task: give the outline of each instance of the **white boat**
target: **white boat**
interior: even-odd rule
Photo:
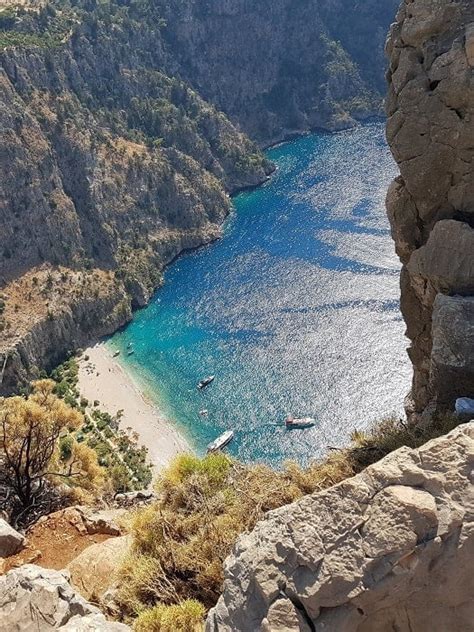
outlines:
[[[207,417],[208,415],[208,409],[203,409],[199,411],[199,415],[202,417]]]
[[[207,446],[207,453],[212,453],[223,449],[227,445],[231,442],[234,437],[234,433],[232,430],[228,430],[221,435],[213,441]]]
[[[292,416],[288,416],[285,421],[285,427],[288,429],[303,429],[310,428],[314,426],[316,422],[314,418],[309,417],[299,418],[295,418]]]
[[[203,379],[198,383],[197,387],[200,391],[201,390],[207,387],[210,383],[214,381],[215,377],[214,374]]]

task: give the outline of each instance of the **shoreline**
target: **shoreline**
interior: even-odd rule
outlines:
[[[99,402],[98,408],[114,416],[119,410],[124,411],[119,426],[124,430],[129,428],[138,435],[138,444],[147,447],[149,460],[153,466],[153,480],[179,454],[193,451],[189,443],[172,422],[166,419],[157,407],[146,395],[130,374],[112,355],[103,341],[84,349],[79,358],[78,388],[82,396],[92,405],[95,400]]]

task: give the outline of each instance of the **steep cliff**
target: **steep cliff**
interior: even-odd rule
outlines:
[[[363,473],[323,492],[312,494],[286,507],[270,512],[251,534],[241,537],[226,563],[223,595],[207,619],[206,632],[336,632],[379,632],[383,630],[441,632],[472,629],[474,578],[472,572],[474,553],[472,466],[474,462],[474,421],[416,450],[402,448],[366,469]]]
[[[322,127],[334,130],[352,124],[355,120],[380,112],[381,98],[385,92],[383,48],[388,27],[393,20],[399,0],[351,2],[343,0],[264,0],[208,0],[201,2],[186,1],[179,3],[161,2],[167,26],[163,31],[165,45],[176,61],[175,71],[192,84],[201,95],[212,102],[253,138],[264,144],[268,144],[293,132]]]
[[[0,371],[4,369],[0,388],[7,392],[19,382],[34,376],[37,366],[49,368],[67,352],[95,336],[110,333],[129,319],[133,305],[143,305],[160,282],[162,267],[184,249],[196,247],[220,236],[220,226],[230,207],[227,192],[262,182],[272,169],[255,145],[214,108],[180,80],[163,74],[160,69],[162,50],[159,26],[147,28],[138,8],[126,14],[119,5],[100,6],[90,11],[78,6],[73,12],[61,11],[58,3],[13,18],[0,34],[4,50],[0,55],[0,161],[2,176],[0,191],[0,332]]]
[[[416,421],[422,413],[452,408],[458,396],[474,396],[474,54],[474,4],[468,0],[404,0],[388,40],[387,50],[390,58],[387,137],[401,174],[393,183],[388,193],[387,206],[398,253],[403,263],[401,281],[402,309],[411,343],[409,354],[414,367],[413,387],[406,407]]]
[[[162,268],[184,249],[195,247],[216,238],[230,205],[227,193],[263,182],[272,167],[239,127],[264,144],[293,132],[320,126],[339,128],[380,109],[382,35],[394,11],[395,0],[384,3],[366,0],[363,7],[344,10],[352,19],[350,30],[341,18],[342,0],[294,3],[284,0],[270,3],[175,0],[111,2],[49,0],[22,3],[27,7],[0,10],[0,237],[0,392],[35,375],[36,367],[51,367],[69,350],[81,345],[93,336],[110,333],[129,319],[132,307],[145,304],[161,281]]]

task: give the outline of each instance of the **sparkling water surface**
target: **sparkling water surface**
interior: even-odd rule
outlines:
[[[165,273],[166,282],[146,309],[137,312],[130,325],[107,342],[114,349],[122,349],[121,360],[171,420],[175,421],[199,454],[203,454],[208,443],[226,429],[234,429],[236,437],[228,451],[244,461],[262,461],[277,465],[289,457],[303,463],[326,452],[328,446],[344,445],[354,428],[364,428],[381,417],[402,411],[403,398],[409,388],[410,368],[405,349],[404,326],[399,309],[399,267],[384,210],[386,188],[397,171],[386,145],[382,123],[372,123],[335,134],[311,134],[267,151],[279,168],[268,184],[234,198],[235,210],[227,221],[224,239],[179,258]],[[313,417],[318,421],[313,429],[289,431],[278,425],[289,414]],[[217,380],[202,393],[196,389],[198,380],[213,373]],[[126,358],[126,347],[131,341],[136,354]],[[207,419],[198,414],[203,408],[210,410]]]

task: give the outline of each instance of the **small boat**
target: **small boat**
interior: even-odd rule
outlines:
[[[208,411],[207,409],[203,409],[199,411],[199,415],[202,417],[207,417],[208,415]]]
[[[288,429],[304,429],[313,427],[315,424],[315,419],[309,417],[299,418],[295,418],[292,416],[288,416],[285,421],[285,427]]]
[[[216,376],[212,375],[205,378],[200,381],[197,386],[198,389],[201,390],[205,388],[214,381],[215,377]]]
[[[120,350],[118,350],[114,352],[113,356],[114,358],[119,356],[120,354]]]
[[[234,437],[234,433],[232,430],[228,430],[221,435],[212,442],[207,446],[207,453],[212,453],[221,450],[231,442]]]
[[[136,352],[132,349],[131,349],[127,352],[127,356],[130,356],[134,354]]]
[[[130,349],[131,349],[133,345],[132,342],[130,342],[127,344],[127,348]]]

